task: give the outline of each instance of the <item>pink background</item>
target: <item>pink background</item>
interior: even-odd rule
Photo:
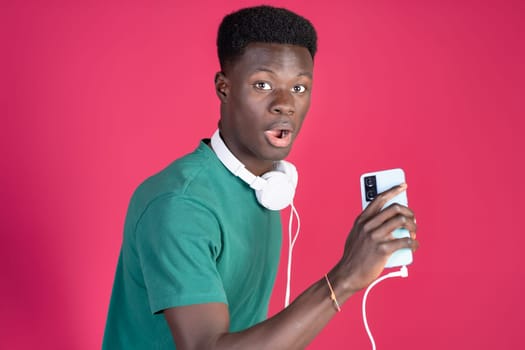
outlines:
[[[301,173],[296,203],[301,215],[303,229],[295,253],[292,297],[323,275],[338,260],[349,228],[360,211],[358,175],[366,171],[402,166],[407,173],[410,202],[418,217],[420,246],[408,279],[387,280],[371,292],[368,306],[369,318],[379,349],[507,349],[520,347],[525,316],[521,259],[523,249],[524,185],[525,2],[519,1],[360,1],[267,1],[294,9],[313,21],[319,32],[319,52],[316,60],[313,105],[291,157]],[[215,53],[215,34],[222,15],[256,1],[227,1],[208,1],[58,2],[21,1],[1,5],[2,47],[1,135],[1,256],[3,276],[0,291],[0,349],[94,349],[100,347],[128,201],[135,187],[147,177],[196,147],[200,138],[212,135],[218,119],[218,102],[213,89],[213,75],[219,69]],[[362,292],[349,301],[309,348],[313,349],[370,349],[360,314]],[[285,248],[270,313],[282,308]]]

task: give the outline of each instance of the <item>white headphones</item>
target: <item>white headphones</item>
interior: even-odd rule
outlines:
[[[211,145],[217,156],[226,168],[232,173],[248,184],[255,192],[258,202],[264,207],[271,210],[281,210],[292,204],[298,180],[298,174],[294,165],[288,162],[283,160],[276,163],[276,169],[264,174],[259,177],[250,172],[229,150],[220,136],[218,129],[211,138]]]

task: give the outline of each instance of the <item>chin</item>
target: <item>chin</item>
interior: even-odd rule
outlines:
[[[264,158],[266,158],[273,161],[278,161],[283,160],[288,156],[291,151],[291,147],[287,147],[285,148],[275,148],[270,152],[266,155],[269,156]]]

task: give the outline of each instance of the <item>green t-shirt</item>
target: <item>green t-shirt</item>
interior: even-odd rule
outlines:
[[[258,204],[252,189],[226,169],[207,145],[202,141],[194,152],[174,162],[164,170],[148,179],[135,191],[129,206],[124,229],[124,236],[113,287],[102,349],[174,349],[173,339],[161,310],[172,307],[213,302],[227,303],[230,314],[230,331],[240,331],[265,319],[278,265],[281,243],[281,222],[279,212],[267,210]]]

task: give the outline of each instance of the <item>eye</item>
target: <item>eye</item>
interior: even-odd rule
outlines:
[[[303,85],[296,85],[292,88],[293,92],[298,93],[302,93],[306,91],[306,87]]]
[[[254,85],[255,88],[261,90],[271,90],[272,88],[270,84],[266,82],[260,81],[261,82],[256,82]]]

